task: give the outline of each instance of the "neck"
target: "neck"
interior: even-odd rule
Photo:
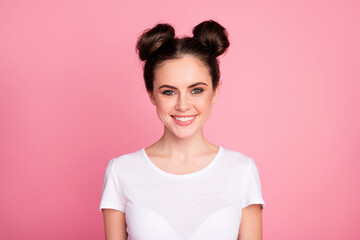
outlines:
[[[180,138],[176,136],[169,131],[164,127],[164,133],[162,137],[152,146],[157,149],[157,151],[161,152],[166,155],[178,159],[183,159],[188,157],[186,156],[192,156],[206,152],[210,149],[214,149],[216,146],[205,139],[202,129],[192,136],[188,138]]]

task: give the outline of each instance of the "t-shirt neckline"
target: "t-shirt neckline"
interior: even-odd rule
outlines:
[[[146,161],[147,162],[148,162],[151,167],[158,173],[164,176],[172,178],[180,179],[184,179],[194,177],[203,174],[212,168],[216,163],[219,159],[223,151],[223,147],[219,145],[219,148],[217,153],[213,159],[208,165],[201,169],[195,172],[186,174],[173,174],[165,171],[156,166],[151,160],[147,154],[144,147],[141,150],[141,152]]]

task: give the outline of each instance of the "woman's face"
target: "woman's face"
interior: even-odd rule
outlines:
[[[216,99],[218,88],[213,92],[212,83],[208,68],[198,59],[190,55],[186,55],[178,59],[167,60],[155,70],[153,88],[153,93],[148,93],[152,102],[156,107],[158,116],[165,127],[165,131],[169,131],[179,138],[188,138],[202,131],[203,126],[210,115],[212,106]]]

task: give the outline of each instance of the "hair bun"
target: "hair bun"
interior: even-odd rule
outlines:
[[[211,53],[216,57],[224,53],[229,46],[230,44],[228,38],[228,34],[225,28],[215,21],[211,20],[207,21],[205,21],[199,24],[195,27],[194,26],[193,32],[194,38],[201,42],[204,46],[208,48]]]
[[[146,60],[165,42],[175,37],[175,31],[173,27],[171,25],[167,24],[157,24],[156,26],[150,29],[145,30],[143,34],[138,38],[138,43],[137,41],[136,49],[141,60],[145,61]]]

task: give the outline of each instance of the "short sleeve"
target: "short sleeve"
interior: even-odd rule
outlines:
[[[123,192],[123,190],[120,185],[115,171],[114,170],[114,159],[111,159],[108,163],[107,167],[106,167],[104,176],[102,189],[102,193],[99,210],[102,212],[102,208],[109,209],[115,209],[120,211],[125,212],[125,200]]]
[[[242,206],[244,208],[252,204],[261,204],[263,209],[265,208],[265,203],[262,196],[262,192],[259,174],[257,167],[253,159],[251,157],[248,165],[248,169],[243,183],[242,193],[242,197],[243,201]]]

